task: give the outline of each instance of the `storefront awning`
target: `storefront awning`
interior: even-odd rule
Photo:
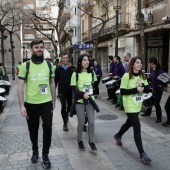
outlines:
[[[170,24],[165,24],[167,25],[160,25],[151,27],[144,30],[145,33],[151,32],[152,31],[156,31],[164,29],[170,29]],[[136,32],[132,32],[128,34],[126,34],[126,37],[131,37],[138,36],[140,33],[140,31],[134,31]]]

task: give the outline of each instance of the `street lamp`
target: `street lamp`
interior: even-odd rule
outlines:
[[[115,34],[115,56],[118,56],[118,36],[119,38],[118,31],[118,23],[119,11],[121,8],[121,6],[122,0],[116,0],[117,2],[115,7],[114,5],[114,9],[116,13],[116,21]]]

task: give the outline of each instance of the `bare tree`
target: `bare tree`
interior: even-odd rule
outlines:
[[[7,12],[4,22],[6,26],[5,29],[9,34],[10,38],[10,46],[12,61],[12,72],[13,80],[15,80],[15,62],[14,47],[15,49],[14,45],[13,36],[14,33],[19,31],[20,30],[21,20],[19,8],[18,8],[20,4],[20,0],[16,0],[10,1],[12,0],[6,0],[6,4],[8,7],[9,8],[5,10],[8,10],[8,14]]]
[[[9,11],[7,9],[7,3],[6,5],[5,1],[1,0],[0,3],[0,25],[1,39],[1,51],[2,59],[2,63],[5,63],[4,54],[5,54],[4,45],[4,39],[8,38],[7,37],[7,36],[4,35],[5,31],[6,24],[5,26],[4,21],[4,20]]]
[[[52,15],[52,12],[50,12],[43,16],[34,9],[32,9],[28,7],[29,11],[29,13],[27,14],[25,14],[25,11],[22,11],[23,19],[24,22],[29,24],[30,23],[34,24],[33,25],[28,27],[32,27],[30,28],[34,29],[43,35],[49,40],[50,40],[53,46],[55,54],[57,57],[58,50],[55,37],[54,36],[55,32],[56,32],[58,36],[58,32],[59,34],[58,28],[59,30],[58,21],[58,17]],[[42,6],[42,11],[48,8],[54,8],[58,6],[59,5],[58,0],[50,0],[46,2],[45,1],[43,8]],[[54,62],[54,59],[52,55],[52,59]],[[47,33],[48,31],[48,35]]]

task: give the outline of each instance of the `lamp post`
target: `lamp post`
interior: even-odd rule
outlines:
[[[72,42],[73,32],[74,32],[72,28],[71,27],[68,31],[70,43],[71,45],[72,48],[73,46]],[[72,55],[69,55],[69,59],[72,64],[73,62],[73,60]]]
[[[118,36],[119,38],[118,31],[118,23],[119,25],[118,21],[119,17],[118,19],[119,15],[119,11],[121,8],[121,4],[122,0],[116,0],[117,2],[115,7],[114,5],[114,9],[116,13],[116,20],[115,35],[115,56],[118,56]]]

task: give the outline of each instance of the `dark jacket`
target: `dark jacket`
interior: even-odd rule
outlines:
[[[94,65],[93,69],[96,75],[99,75],[99,77],[102,77],[102,73],[101,66],[99,64],[95,67]]]
[[[110,65],[110,68],[109,73],[112,73],[114,76],[115,65],[113,61]]]
[[[72,67],[72,66],[69,62],[68,67],[66,71],[63,67],[62,69],[62,63],[60,63],[60,65],[56,68],[55,73],[55,86],[57,87],[58,84],[58,93],[60,94],[65,91],[72,91],[72,89],[70,85],[71,78],[72,74],[74,71],[74,67]]]
[[[121,78],[124,74],[125,72],[125,70],[123,66],[122,62],[119,62],[119,63],[115,65],[114,74],[114,76],[117,76]]]
[[[76,115],[75,107],[77,103],[78,100],[83,98],[81,97],[77,95],[75,95],[74,98],[74,102],[73,102],[71,107],[69,116],[72,117],[74,116],[72,115]],[[84,104],[87,105],[89,102],[91,104],[96,111],[96,112],[100,112],[99,108],[95,102],[90,96],[89,99],[84,99],[83,97]]]
[[[159,89],[157,88],[161,88],[163,91],[164,86],[162,81],[160,81],[157,77],[164,72],[161,68],[157,70],[155,70],[151,69],[150,72],[151,86],[153,89],[154,90]]]

